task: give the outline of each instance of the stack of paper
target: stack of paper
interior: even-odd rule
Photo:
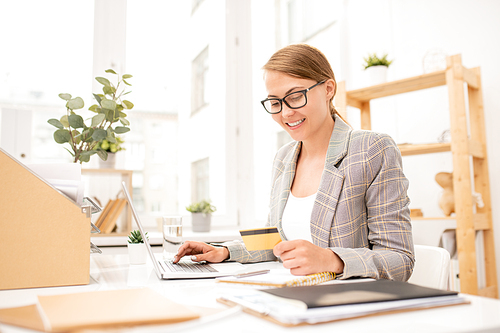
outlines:
[[[68,163],[62,164],[33,164],[27,165],[30,169],[54,187],[76,202],[77,204],[82,205],[84,192],[84,183],[81,179],[81,165],[77,163]]]
[[[422,287],[404,282],[384,280],[378,280],[359,283],[339,283],[323,285],[299,287],[278,288],[261,290],[243,289],[238,293],[226,294],[219,297],[218,301],[230,305],[239,304],[248,312],[286,326],[291,326],[305,323],[312,324],[366,316],[376,314],[398,312],[469,303],[455,292]]]

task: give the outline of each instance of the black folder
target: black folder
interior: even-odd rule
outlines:
[[[306,304],[308,308],[313,308],[329,306],[343,305],[403,300],[421,298],[458,295],[457,292],[424,287],[405,282],[386,280],[377,280],[368,282],[356,283],[332,284],[284,288],[261,290],[264,292],[281,297],[301,301]]]

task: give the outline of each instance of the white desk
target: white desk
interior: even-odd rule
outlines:
[[[104,254],[100,255],[92,255],[90,273],[92,282],[88,285],[80,286],[12,290],[0,291],[0,308],[28,305],[35,303],[37,295],[48,295],[87,291],[148,287],[178,303],[223,309],[227,309],[224,317],[206,322],[207,319],[166,326],[144,326],[128,330],[128,332],[148,333],[153,332],[235,332],[343,332],[380,331],[385,333],[394,332],[416,332],[420,333],[439,332],[500,332],[500,300],[496,300],[473,296],[466,296],[472,303],[468,305],[463,305],[362,318],[310,326],[285,328],[234,309],[232,310],[216,302],[217,287],[213,279],[169,281],[160,281],[154,272],[151,261],[144,265],[129,265],[127,254]],[[0,333],[25,333],[33,331],[0,324]],[[279,263],[261,263],[260,265],[275,268]]]

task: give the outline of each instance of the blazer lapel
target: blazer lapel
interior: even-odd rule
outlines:
[[[336,166],[344,157],[347,153],[350,134],[352,130],[341,118],[335,116],[335,123],[330,140],[324,169],[311,216],[311,233],[314,244],[324,248],[328,247],[331,227],[344,180],[344,174]]]

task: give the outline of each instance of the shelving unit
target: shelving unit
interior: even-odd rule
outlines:
[[[99,178],[104,185],[96,189],[91,187],[87,196],[95,196],[99,198],[104,209],[104,207],[109,199],[114,198],[121,190],[121,182],[125,180],[130,194],[132,195],[132,178],[133,170],[107,169],[82,169],[82,176],[89,177],[91,181]],[[118,228],[117,232],[114,232],[106,234],[101,233],[99,234],[92,234],[92,237],[123,236],[127,236],[132,229],[132,218],[130,209],[128,204],[117,223]]]
[[[370,100],[444,85],[448,86],[451,142],[413,145],[407,144],[398,146],[403,156],[451,151],[454,169],[453,180],[455,200],[456,236],[459,266],[460,287],[462,293],[498,298],[497,276],[494,243],[487,153],[485,131],[485,125],[482,96],[480,68],[467,69],[463,66],[460,55],[447,57],[447,69],[414,77],[350,91],[346,91],[344,82],[338,82],[336,105],[341,115],[345,117],[348,105],[360,109],[361,128],[371,130]],[[476,234],[479,230],[483,232],[486,288],[478,289],[476,243]],[[481,193],[484,204],[483,208],[476,207],[472,192]],[[467,117],[464,87],[467,83],[469,117]],[[469,124],[470,132],[466,132]]]

